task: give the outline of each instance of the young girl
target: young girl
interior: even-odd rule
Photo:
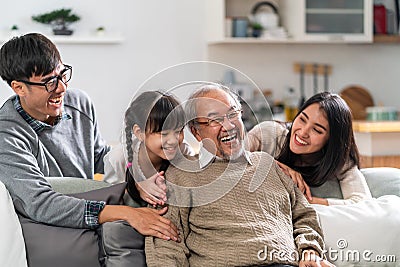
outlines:
[[[372,197],[364,177],[358,168],[359,164],[359,156],[353,133],[351,111],[345,102],[339,95],[325,92],[313,96],[305,102],[291,124],[283,123],[274,121],[262,122],[251,130],[248,135],[249,147],[251,151],[263,150],[273,155],[285,173],[290,176],[300,189],[304,192],[310,203],[329,205],[354,203]],[[330,179],[338,180],[344,199],[327,199],[312,197],[309,186],[319,186],[325,183]]]
[[[183,108],[179,102],[174,96],[158,91],[148,91],[141,94],[133,100],[126,111],[124,120],[125,144],[113,148],[104,158],[105,166],[105,171],[104,180],[111,183],[127,181],[127,190],[133,202],[126,198],[124,199],[132,206],[144,206],[148,203],[152,205],[163,205],[166,200],[166,187],[164,181],[164,172],[167,168],[171,160],[176,156],[182,154],[191,154],[192,151],[189,145],[183,141],[183,128],[185,124],[185,116]]]

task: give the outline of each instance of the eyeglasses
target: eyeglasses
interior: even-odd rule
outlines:
[[[17,80],[18,82],[22,82],[26,84],[32,85],[45,86],[46,91],[50,93],[57,89],[58,85],[58,82],[61,81],[66,85],[71,80],[72,74],[72,66],[66,65],[64,65],[65,68],[61,71],[59,75],[54,76],[50,77],[49,78],[46,82],[42,83],[32,82],[24,80]]]
[[[242,112],[242,110],[237,110],[230,112],[222,116],[218,116],[211,118],[203,118],[207,120],[205,121],[196,120],[195,122],[198,124],[206,125],[211,127],[215,127],[220,126],[223,124],[225,117],[231,122],[237,121],[241,116]]]

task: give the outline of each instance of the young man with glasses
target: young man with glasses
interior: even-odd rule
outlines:
[[[148,266],[296,266],[334,266],[322,258],[324,246],[322,231],[315,211],[289,177],[284,174],[269,154],[262,152],[247,152],[244,147],[244,127],[241,117],[241,106],[236,97],[226,88],[212,84],[203,87],[193,93],[186,104],[188,125],[193,135],[213,157],[193,157],[170,166],[165,175],[169,194],[168,198],[169,208],[165,216],[177,224],[182,239],[182,243],[170,242],[150,237],[146,237],[146,258]]]
[[[11,39],[3,45],[0,51],[0,75],[16,93],[0,107],[0,138],[2,142],[0,149],[0,181],[4,183],[10,193],[17,211],[21,214],[35,221],[51,225],[78,228],[96,228],[102,223],[119,220],[125,220],[142,235],[153,235],[162,238],[177,240],[176,228],[160,216],[165,210],[156,211],[146,208],[135,208],[119,205],[106,205],[101,201],[83,200],[56,193],[43,177],[76,177],[92,179],[94,173],[103,173],[103,157],[110,149],[102,138],[98,129],[97,120],[93,104],[83,91],[67,89],[68,83],[72,76],[72,67],[62,62],[58,49],[51,41],[41,34],[32,33]]]

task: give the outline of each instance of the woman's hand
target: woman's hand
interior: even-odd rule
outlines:
[[[329,204],[327,200],[328,199],[316,197],[313,197],[312,200],[309,200],[310,205],[311,204],[317,204],[324,205],[328,206]]]
[[[301,174],[298,172],[292,169],[286,165],[278,161],[276,161],[279,166],[285,174],[289,176],[300,190],[306,197],[309,202],[311,203],[313,199],[311,192],[309,187],[303,179]]]
[[[155,206],[158,205],[164,205],[167,200],[166,194],[167,188],[165,184],[164,172],[162,171],[160,172],[155,174],[149,178],[143,181],[139,182],[136,183],[136,186],[140,194],[140,197],[151,205]]]

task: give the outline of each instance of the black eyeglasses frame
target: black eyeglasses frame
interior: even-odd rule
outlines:
[[[71,80],[72,76],[72,66],[65,64],[64,65],[65,68],[61,71],[59,75],[52,76],[47,79],[47,81],[42,83],[34,82],[29,81],[20,79],[15,81],[26,83],[25,84],[31,85],[44,86],[46,91],[49,93],[53,92],[54,91],[58,88],[58,85],[59,81],[63,82],[65,85]],[[57,80],[55,85],[53,89],[49,90],[47,86],[48,86],[48,83],[54,79],[55,77]],[[68,80],[63,81],[63,74],[70,69],[71,73],[69,77]]]

